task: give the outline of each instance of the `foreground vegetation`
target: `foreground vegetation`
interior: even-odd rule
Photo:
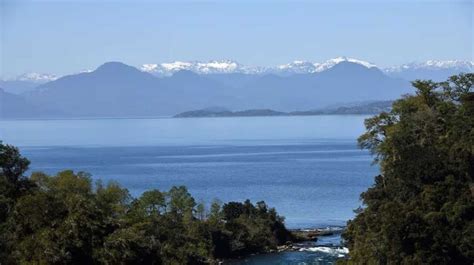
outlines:
[[[367,132],[359,138],[360,146],[372,151],[381,167],[381,174],[375,178],[375,184],[360,196],[366,206],[359,210],[356,218],[348,223],[348,227],[344,235],[350,250],[350,259],[344,261],[350,264],[474,264],[474,186],[473,182],[474,164],[474,94],[472,90],[474,79],[474,73],[451,77],[447,82],[416,81],[412,84],[418,89],[416,95],[406,97],[395,102],[391,112],[382,114],[366,120]]]
[[[114,183],[104,185],[99,182],[93,184],[88,174],[64,171],[52,176],[37,172],[26,178],[24,174],[28,167],[29,161],[21,155],[16,147],[0,144],[0,264],[193,264],[214,263],[219,259],[241,256],[251,253],[269,251],[293,238],[284,225],[283,218],[263,202],[252,204],[248,200],[243,203],[231,202],[222,205],[215,201],[208,211],[202,203],[197,204],[185,187],[174,187],[166,192],[151,190],[144,193],[138,198],[132,198],[127,190]]]

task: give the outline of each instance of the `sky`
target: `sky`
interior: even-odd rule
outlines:
[[[245,65],[258,66],[270,66],[287,63],[296,60],[319,62],[339,56],[346,56],[366,60],[382,67],[432,59],[449,60],[473,60],[473,14],[474,10],[473,1],[306,1],[218,1],[208,2],[186,1],[84,1],[74,0],[52,1],[0,0],[0,77],[12,77],[28,72],[41,72],[61,75],[95,68],[107,61],[119,61],[136,66],[146,63],[158,63],[178,60],[189,61],[194,60],[233,59]]]

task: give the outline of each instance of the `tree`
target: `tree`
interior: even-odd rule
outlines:
[[[223,219],[223,217],[221,209],[222,202],[218,201],[220,200],[214,199],[216,200],[213,200],[210,207],[210,211],[208,217],[208,221],[214,225],[218,225],[219,221]]]
[[[192,213],[192,211],[196,204],[194,199],[189,193],[186,187],[184,186],[178,186],[180,187],[173,186],[167,194],[169,198],[169,210],[172,212],[180,214],[189,213],[187,214]]]
[[[0,261],[4,260],[8,262],[8,253],[11,252],[11,235],[12,237],[11,225],[7,222],[9,217],[12,213],[16,203],[19,197],[30,192],[34,188],[34,184],[27,178],[23,175],[27,171],[30,163],[26,158],[22,157],[19,151],[16,147],[9,145],[4,145],[0,140]]]
[[[142,194],[138,201],[139,205],[146,215],[151,215],[156,214],[158,215],[165,212],[166,208],[165,195],[155,188],[154,190],[147,191]]]
[[[196,207],[196,218],[197,218],[202,221],[205,220],[206,212],[205,204],[203,202],[199,202]]]
[[[416,95],[405,97],[395,102],[391,112],[382,114],[366,120],[367,131],[359,139],[360,147],[369,149],[375,156],[375,162],[380,164],[381,174],[375,178],[375,184],[360,196],[365,206],[359,210],[356,218],[348,223],[347,229],[343,235],[350,250],[350,257],[346,262],[353,264],[472,264],[474,260],[474,187],[473,183],[474,155],[474,94],[472,90],[474,79],[474,74],[463,74],[449,78],[446,82],[437,83],[418,80],[412,83],[417,90]]]
[[[111,227],[110,216],[106,215],[107,211],[101,208],[95,199],[89,175],[81,172],[76,174],[71,171],[64,171],[59,173],[54,177],[50,177],[43,174],[37,174],[32,179],[37,180],[38,191],[23,196],[18,199],[10,219],[14,237],[10,240],[14,243],[12,257],[20,263],[26,263],[32,261],[48,264],[68,263],[73,264],[89,264],[93,262],[95,251],[101,243],[103,237]]]
[[[241,216],[241,215],[245,213],[245,207],[242,203],[236,202],[231,202],[224,204],[224,205],[222,209],[224,214],[224,218],[229,221],[231,221]]]
[[[33,188],[33,184],[23,175],[28,169],[30,163],[29,160],[21,156],[18,149],[16,147],[9,145],[4,145],[0,140],[0,222],[5,221],[6,217],[11,210],[16,199],[21,195],[26,193]]]

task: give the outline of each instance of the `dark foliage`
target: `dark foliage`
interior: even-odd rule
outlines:
[[[367,131],[359,139],[360,146],[369,150],[376,155],[376,161],[381,165],[381,174],[375,178],[375,184],[360,196],[366,206],[359,210],[355,219],[349,222],[344,237],[350,250],[350,257],[346,262],[353,264],[474,264],[474,186],[473,182],[474,164],[474,94],[472,90],[474,79],[474,74],[463,74],[451,77],[448,81],[439,83],[418,80],[412,83],[417,90],[416,95],[405,97],[395,102],[391,112],[382,114],[366,120]]]
[[[198,205],[185,187],[173,187],[167,193],[156,190],[147,191],[135,199],[130,196],[127,190],[112,182],[104,186],[101,182],[92,183],[90,176],[82,172],[64,171],[52,176],[37,172],[28,177],[23,176],[28,167],[29,161],[21,156],[16,147],[0,144],[0,264],[209,264],[216,263],[218,258],[229,258],[256,252],[270,250],[292,238],[285,228],[282,217],[278,216],[274,209],[269,209],[264,202],[259,202],[255,205],[248,201],[244,203],[230,202],[221,207],[220,203],[216,202],[212,204],[208,212],[202,203]]]

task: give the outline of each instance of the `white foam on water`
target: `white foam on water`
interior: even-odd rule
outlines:
[[[320,252],[321,252],[336,256],[341,257],[343,257],[349,253],[349,249],[344,247],[340,248],[325,247],[319,246],[321,247],[314,247],[302,248],[298,251]]]

